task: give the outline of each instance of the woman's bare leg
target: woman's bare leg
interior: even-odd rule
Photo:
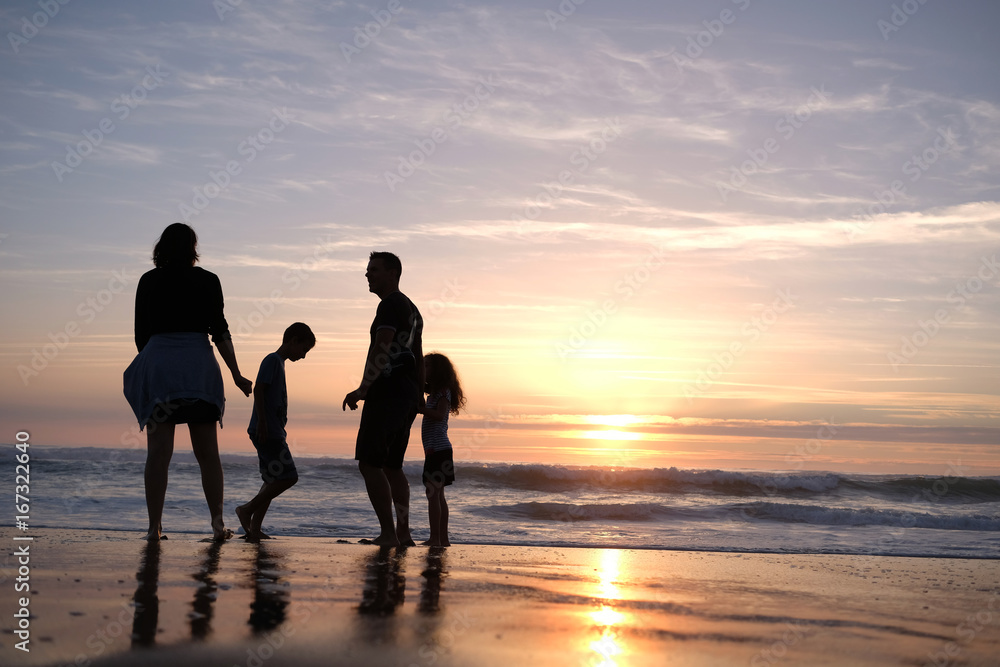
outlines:
[[[217,540],[227,539],[232,536],[232,531],[226,529],[224,525],[223,510],[223,499],[224,483],[222,467],[219,455],[216,422],[202,424],[189,424],[193,451],[200,466],[204,493],[210,510],[213,532],[213,538]]]
[[[149,520],[149,528],[146,536],[147,540],[159,540],[161,536],[162,515],[168,479],[169,464],[172,457],[175,426],[171,423],[147,424],[147,456],[144,473],[146,503]]]

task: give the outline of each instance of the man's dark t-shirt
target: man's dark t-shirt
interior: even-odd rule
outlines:
[[[392,384],[399,380],[408,380],[415,386],[418,380],[417,369],[412,349],[421,348],[423,321],[418,309],[403,293],[396,291],[381,300],[370,330],[370,345],[374,347],[378,330],[385,328],[393,330],[393,338],[389,350],[379,350],[389,355],[389,362],[381,375],[375,380],[376,384],[392,379]]]

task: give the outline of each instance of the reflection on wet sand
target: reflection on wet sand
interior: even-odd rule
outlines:
[[[592,664],[596,667],[612,667],[616,665],[615,658],[621,658],[626,654],[619,628],[628,619],[627,615],[617,609],[621,600],[621,593],[617,585],[619,578],[619,561],[622,551],[614,549],[601,550],[601,560],[598,572],[599,579],[595,599],[596,609],[589,614],[600,634],[599,638],[589,641],[588,648],[595,653]]]
[[[360,614],[372,614],[382,616],[391,615],[404,602],[405,582],[403,570],[406,554],[406,548],[382,547],[365,558],[365,576],[363,584],[362,599],[358,609]]]
[[[407,552],[406,548],[379,547],[377,551],[373,551],[363,559],[363,577],[362,599],[358,607],[357,638],[364,643],[380,646],[396,644],[398,639],[398,619],[394,613],[404,600],[405,588],[404,566]]]
[[[285,621],[289,598],[287,583],[282,580],[281,574],[283,570],[282,555],[280,550],[269,546],[265,541],[256,544],[256,556],[251,574],[253,581],[254,596],[250,606],[251,610],[248,622],[252,628],[254,635],[259,635],[275,629]]]
[[[155,646],[159,609],[158,586],[161,547],[159,541],[146,542],[136,575],[138,585],[133,598],[135,603],[132,634],[132,648]]]
[[[447,552],[444,547],[429,547],[426,558],[426,566],[421,575],[424,579],[417,611],[423,614],[436,615],[440,610],[440,596],[442,580],[447,576],[445,556]]]
[[[205,640],[211,633],[211,624],[213,613],[213,605],[216,599],[218,586],[214,578],[219,568],[222,542],[213,542],[205,549],[203,562],[199,571],[192,575],[192,578],[200,583],[195,592],[189,617],[192,639]]]

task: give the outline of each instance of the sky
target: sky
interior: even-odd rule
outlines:
[[[220,276],[240,367],[248,378],[294,320],[311,324],[319,343],[305,360],[287,364],[290,445],[297,455],[352,456],[359,413],[342,412],[341,400],[359,381],[377,297],[368,292],[363,273],[370,250],[392,250],[403,262],[401,288],[425,315],[424,347],[452,357],[469,397],[467,412],[452,420],[451,436],[460,460],[623,466],[999,475],[1000,89],[996,83],[1000,6],[991,0],[795,2],[791,0],[471,2],[384,0],[363,3],[239,0],[148,2],[4,2],[0,74],[0,251],[3,381],[0,385],[0,442],[27,430],[34,444],[145,447],[121,389],[121,373],[136,353],[131,330],[135,287],[163,227],[184,220],[199,233],[200,265]],[[220,446],[228,452],[252,452],[245,430],[252,404],[229,382]],[[407,459],[421,458],[417,418]]]

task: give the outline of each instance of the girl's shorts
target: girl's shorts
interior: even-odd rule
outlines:
[[[423,480],[424,484],[439,487],[450,485],[454,482],[455,478],[454,472],[453,449],[446,449],[448,450],[427,453],[425,460],[423,471]]]

